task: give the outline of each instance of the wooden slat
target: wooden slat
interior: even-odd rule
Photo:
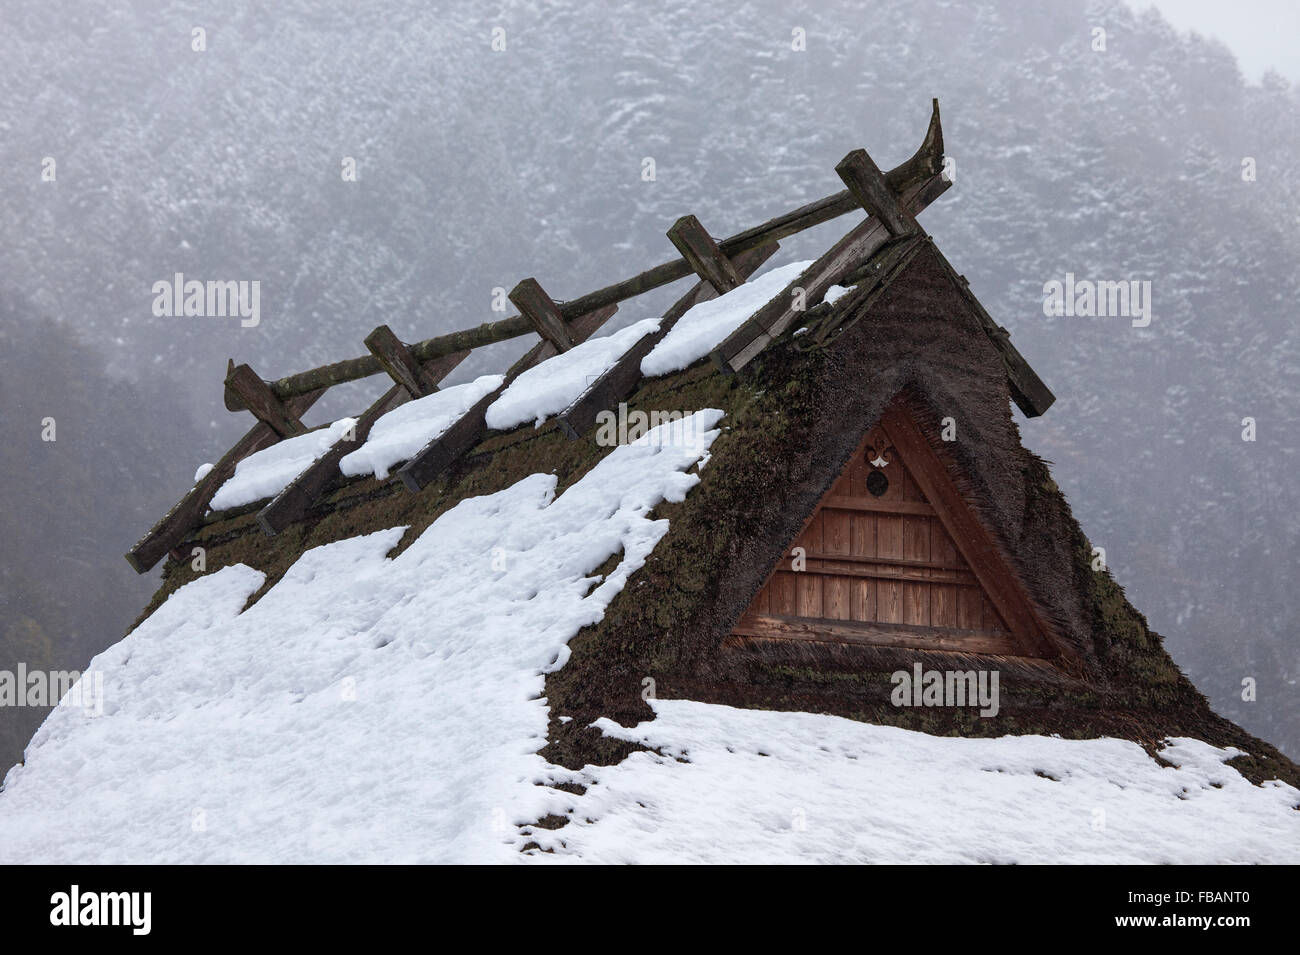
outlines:
[[[306,430],[299,418],[274,393],[263,379],[246,363],[229,369],[225,382],[226,386],[240,397],[245,407],[281,438],[303,434]]]
[[[787,639],[831,643],[842,643],[1012,655],[1018,652],[1015,644],[1006,634],[979,630],[957,630],[945,627],[900,625],[892,626],[886,623],[868,623],[826,618],[806,620],[779,614],[746,613],[737,623],[732,632],[737,635],[768,639]]]
[[[923,583],[936,580],[956,585],[977,584],[976,578],[967,571],[937,569],[933,570],[904,561],[879,560],[870,562],[857,562],[847,558],[815,557],[810,556],[804,573],[893,580],[914,583]]]
[[[935,513],[932,507],[924,501],[904,500],[894,489],[894,482],[891,482],[890,490],[881,498],[857,498],[838,496],[832,496],[825,499],[823,506],[845,510],[923,516],[931,516]],[[896,495],[892,500],[890,494]]]
[[[486,410],[522,372],[558,353],[555,344],[547,339],[536,345],[508,371],[501,386],[478,402],[440,436],[429,442],[420,452],[397,471],[396,476],[410,492],[416,492],[426,486],[448,467],[479,443],[489,430],[485,420]],[[584,341],[617,311],[617,305],[611,305],[575,319],[568,325],[575,344]]]
[[[413,398],[423,397],[437,390],[437,381],[431,378],[388,325],[380,324],[364,340],[366,347],[378,360],[389,376]]]
[[[517,284],[508,296],[511,301],[532,324],[540,336],[552,344],[561,353],[571,349],[576,342],[556,304],[542,288],[535,278],[526,278]]]
[[[710,284],[718,294],[724,294],[740,285],[744,281],[730,261],[721,251],[713,239],[694,215],[686,215],[677,220],[667,233],[669,239],[700,278]]]
[[[251,454],[278,441],[280,437],[268,426],[260,421],[228,450],[208,474],[193,487],[124,557],[139,574],[147,572],[170,551],[181,543],[201,519],[217,490],[232,476],[239,461]],[[303,395],[294,396],[286,402],[288,410],[296,416],[304,414],[323,393],[325,388]]]
[[[633,391],[641,378],[641,362],[691,308],[702,302],[714,299],[719,295],[712,285],[701,280],[666,311],[657,329],[639,338],[617,362],[586,389],[556,420],[569,438],[576,439],[593,427],[600,412],[613,409]],[[780,248],[774,243],[741,253],[732,264],[736,272],[744,281]]]

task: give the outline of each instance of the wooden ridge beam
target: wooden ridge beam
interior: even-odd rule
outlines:
[[[668,237],[697,275],[719,294],[724,294],[738,286],[744,281],[728,258],[722,253],[717,244],[694,215],[687,215],[678,219],[668,231]]]
[[[437,390],[437,380],[429,376],[407,347],[386,324],[380,324],[364,340],[366,347],[378,360],[389,376],[413,398],[422,397]]]
[[[862,208],[854,193],[846,189],[800,207],[716,243],[721,253],[733,262],[741,253],[765,246]],[[915,216],[951,185],[942,175],[943,141],[938,102],[934,99],[929,127],[922,143],[912,157],[883,175],[889,189],[894,195],[911,196],[907,209]],[[566,322],[692,275],[693,267],[682,257],[677,257],[622,281],[556,305]],[[438,336],[409,345],[412,356],[423,362],[445,355],[519,337],[536,330],[532,322],[521,314],[467,329]],[[270,389],[281,399],[380,373],[383,369],[375,355],[368,355],[336,362],[269,382]],[[232,411],[245,410],[239,396],[226,389],[226,407]]]
[[[185,496],[126,553],[125,558],[138,573],[146,573],[174,548],[178,546],[199,522],[216,492],[234,473],[237,463],[250,454],[276,443],[280,437],[266,424],[259,421],[215,464],[211,471],[196,483]],[[286,403],[287,408],[295,417],[304,414],[326,390],[319,390],[292,397]]]
[[[502,384],[491,393],[483,397],[441,435],[432,440],[395,473],[409,492],[418,492],[479,443],[489,430],[485,418],[488,407],[526,370],[559,353],[554,342],[543,339],[509,369]],[[568,326],[575,345],[584,341],[617,312],[617,305],[609,305],[571,321]]]
[[[364,444],[376,422],[385,414],[415,397],[405,385],[399,382],[377,399],[358,419],[350,435],[343,436],[302,472],[274,498],[257,513],[256,521],[266,535],[274,536],[302,518],[313,503],[343,477],[338,468],[343,457]],[[418,367],[421,379],[429,383],[428,395],[438,390],[439,383],[471,352],[463,351]]]
[[[576,439],[593,427],[600,412],[612,409],[632,392],[642,377],[640,368],[642,360],[668,333],[681,317],[695,305],[716,298],[718,293],[715,287],[702,279],[666,311],[658,329],[643,336],[609,369],[594,382],[558,417],[558,424],[570,439]],[[742,283],[780,248],[777,242],[741,253],[735,260],[733,268]]]
[[[225,383],[228,388],[239,396],[245,408],[282,438],[291,437],[305,433],[306,429],[299,419],[247,363],[235,367],[231,361]]]
[[[803,304],[809,308],[819,303],[829,288],[894,238],[880,220],[869,216],[813,263],[784,290],[756,312],[748,321],[738,328],[713,351],[711,357],[724,372],[734,373],[750,361],[770,342],[781,335],[804,312],[796,308],[795,289],[803,289]],[[941,176],[921,184],[900,198],[901,205],[915,215],[951,185]]]
[[[558,353],[570,350],[576,342],[557,305],[542,288],[536,279],[530,277],[519,282],[508,295],[509,299],[532,324],[539,335],[553,345]]]

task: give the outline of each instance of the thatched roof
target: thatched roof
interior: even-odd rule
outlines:
[[[867,296],[849,295],[815,313],[827,335],[785,333],[736,374],[725,374],[706,358],[679,372],[642,380],[626,402],[630,411],[721,409],[726,413],[700,482],[682,503],[662,504],[655,513],[670,520],[670,530],[597,623],[570,640],[571,658],[545,682],[552,718],[546,758],[570,766],[619,759],[630,747],[590,728],[600,716],[630,724],[652,716],[641,694],[650,677],[658,697],[830,714],[946,735],[1058,734],[1065,737],[1117,736],[1153,747],[1168,736],[1189,736],[1246,751],[1234,764],[1249,778],[1300,781],[1300,770],[1270,746],[1213,713],[1109,574],[1092,570],[1090,546],[1044,462],[1023,447],[1012,415],[1007,366],[966,284],[927,240],[889,281]],[[732,628],[869,429],[898,400],[907,402],[923,432],[936,435],[942,417],[958,421],[959,441],[933,442],[963,496],[995,538],[1003,558],[1065,652],[1057,659],[979,656],[892,647],[734,639]],[[265,593],[307,548],[405,524],[398,552],[461,500],[505,489],[531,473],[554,473],[562,489],[576,482],[610,451],[587,434],[573,440],[554,420],[493,433],[416,494],[370,475],[349,479],[317,501],[301,521],[270,538],[257,529],[253,507],[210,515],[192,538],[206,549],[206,572],[239,562],[266,573]],[[891,673],[919,661],[928,669],[997,668],[1001,674],[1001,707],[993,720],[961,708],[901,709],[890,704]],[[187,561],[170,560],[148,614],[181,585],[198,576]]]

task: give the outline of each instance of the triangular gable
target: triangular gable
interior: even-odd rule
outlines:
[[[943,462],[902,402],[896,399],[866,436],[732,631],[738,637],[804,640],[977,653],[1048,657],[1059,655],[1040,617],[982,521],[963,498]]]

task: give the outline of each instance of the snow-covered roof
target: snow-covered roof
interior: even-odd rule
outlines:
[[[177,589],[146,621],[90,665],[102,678],[102,709],[56,708],[0,792],[0,862],[783,862],[1261,862],[1294,860],[1300,852],[1299,790],[1281,783],[1254,786],[1223,761],[1237,753],[1193,740],[1173,740],[1159,764],[1135,742],[1030,736],[989,739],[941,738],[824,715],[750,710],[690,701],[654,701],[654,719],[629,728],[601,718],[602,733],[646,747],[616,765],[566,769],[543,758],[549,719],[545,675],[564,667],[574,635],[599,620],[669,529],[651,511],[688,496],[724,423],[722,412],[704,410],[616,449],[560,494],[554,475],[533,474],[494,494],[464,499],[391,557],[406,528],[380,530],[307,550],[254,605],[244,608],[266,575],[243,564],[227,566]],[[570,820],[561,830],[533,825],[547,815]]]

